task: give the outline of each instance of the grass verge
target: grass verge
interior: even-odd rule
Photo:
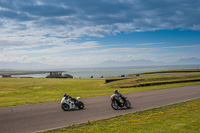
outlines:
[[[180,70],[169,70],[163,71],[149,72],[140,73],[139,75],[153,75],[168,74],[173,74],[171,75],[176,74],[192,74],[190,73],[196,74],[200,74],[200,69],[184,69]],[[131,75],[126,75],[129,76],[135,76],[139,74],[129,74]]]
[[[144,91],[163,89],[169,88],[186,86],[195,85],[199,85],[200,81],[194,82],[181,83],[165,84],[156,85],[157,83],[161,83],[165,82],[168,83],[172,81],[178,82],[180,81],[189,80],[200,79],[200,75],[166,75],[162,76],[138,77],[134,77],[105,84],[105,79],[75,79],[41,78],[0,78],[0,107],[20,105],[38,103],[55,101],[59,101],[61,98],[63,93],[67,93],[73,97],[79,96],[82,98],[110,95],[117,89],[121,93],[126,93]],[[142,84],[149,84],[150,82],[150,86],[138,87],[132,87]]]
[[[69,126],[69,127],[52,131],[44,132],[47,133],[63,133],[61,132],[69,133],[67,132],[73,133],[82,132],[86,133],[91,132],[97,133],[98,132],[119,132],[117,133],[123,132],[150,133],[155,133],[159,132],[166,133],[170,133],[174,132],[179,133],[199,133],[200,131],[200,99],[195,100],[182,103],[152,109],[148,110],[141,111],[124,115],[117,116],[112,118],[91,122],[89,122],[85,124]]]
[[[158,76],[142,77],[126,78],[127,79],[123,78],[123,80],[116,80],[118,81],[108,83],[107,85],[110,86],[122,88],[136,87],[145,86],[157,85],[164,84],[178,83],[185,82],[191,82],[200,81],[200,75],[166,75],[162,76]]]
[[[195,85],[199,85],[200,83],[200,82],[194,82],[182,83],[170,84],[158,85],[141,87],[121,88],[118,86],[112,86],[112,84],[108,85],[109,84],[105,84],[105,80],[101,79],[61,79],[31,78],[0,78],[0,107],[2,107],[20,105],[38,103],[55,101],[59,101],[62,97],[62,94],[66,92],[67,93],[73,97],[75,97],[79,96],[82,98],[101,96],[107,95],[111,95],[114,91],[116,89],[121,93],[126,93],[143,91],[154,90],[170,88],[177,87]],[[126,85],[125,81],[123,85]]]

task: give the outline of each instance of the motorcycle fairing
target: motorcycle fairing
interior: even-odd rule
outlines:
[[[70,99],[65,99],[65,97],[63,97],[61,101],[61,103],[65,103],[69,105],[70,109],[74,109],[75,107],[75,103]]]

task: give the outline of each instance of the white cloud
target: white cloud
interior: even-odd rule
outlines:
[[[200,25],[194,25],[189,28],[189,29],[199,31],[200,29]]]
[[[49,1],[41,0],[31,0],[27,1],[21,0],[17,0],[1,1],[0,2],[0,52],[0,61],[5,61],[32,62],[36,61],[48,63],[57,60],[61,63],[67,61],[73,62],[73,64],[80,62],[97,62],[95,59],[99,61],[112,58],[117,60],[134,58],[147,57],[144,51],[148,51],[149,55],[153,51],[161,51],[165,49],[192,48],[199,47],[198,45],[178,46],[167,47],[149,48],[119,47],[116,45],[104,47],[100,45],[100,43],[94,41],[86,42],[79,40],[81,38],[89,38],[93,37],[102,38],[108,35],[114,35],[122,33],[139,32],[162,30],[169,30],[178,29],[200,31],[200,11],[199,9],[200,1],[196,0],[189,1],[187,0],[178,1],[170,0],[154,0],[150,1],[134,0],[108,0],[93,1],[89,0],[84,1],[80,0],[73,1],[53,0]],[[62,52],[72,52],[76,50],[83,50],[76,56],[67,54],[62,54]],[[149,46],[162,43],[145,43],[143,44],[138,44],[138,46]],[[117,52],[122,54],[115,55]],[[89,53],[91,55],[85,55]],[[53,55],[57,55],[54,58]],[[132,52],[135,54],[130,54]]]
[[[146,43],[142,44],[138,44],[144,46],[151,45],[160,44],[164,44],[162,43]]]
[[[187,48],[200,48],[200,44],[195,44],[197,45],[188,45],[178,46],[174,46],[162,47],[160,48],[167,49],[174,49]]]
[[[52,45],[52,46],[48,48],[47,46],[47,48],[33,47],[35,46],[31,47],[27,47],[21,46],[23,47],[18,46],[20,47],[13,46],[8,49],[3,49],[1,53],[1,54],[5,54],[6,52],[6,54],[15,55],[37,54],[41,55],[46,54],[51,54],[49,53],[55,54],[60,53],[64,51],[68,52],[72,50],[90,49],[92,48],[99,47],[100,47],[98,43],[94,41],[88,41],[90,42],[76,43],[71,43],[59,45],[54,45],[56,46]],[[38,48],[36,50],[32,49],[34,48]]]
[[[41,36],[47,34],[54,35],[62,37],[71,38],[75,38],[85,36],[91,36],[102,37],[108,34],[113,34],[121,32],[128,32],[133,31],[137,32],[146,31],[153,31],[163,29],[178,29],[176,28],[184,29],[199,30],[199,12],[198,7],[199,1],[195,0],[193,2],[185,1],[175,1],[169,0],[160,2],[155,0],[150,2],[136,0],[132,1],[121,1],[117,2],[109,1],[97,1],[93,2],[89,1],[72,1],[74,2],[52,0],[51,2],[41,1],[43,0],[38,0],[36,1],[23,2],[21,1],[15,1],[5,2],[1,2],[0,11],[2,11],[2,16],[3,16],[0,20],[3,25],[5,25],[1,27],[2,34],[8,36],[9,32],[15,31],[16,36],[20,34],[17,33],[27,34],[29,33],[35,36],[36,35]],[[194,18],[191,22],[190,18]]]

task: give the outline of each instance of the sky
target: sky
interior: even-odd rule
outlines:
[[[154,61],[174,62],[180,59],[184,59],[193,57],[200,58],[200,0],[0,0],[0,62],[9,62],[30,63],[35,62],[54,65],[72,65],[76,66],[96,64],[109,60],[120,61],[138,60],[142,59]]]

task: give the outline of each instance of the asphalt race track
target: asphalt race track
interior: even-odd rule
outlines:
[[[111,105],[110,96],[104,96],[91,98],[79,99],[85,103],[85,109],[81,110],[63,111],[60,106],[60,101],[54,102],[36,104],[28,105],[17,106],[7,107],[0,108],[0,133],[22,133],[37,132],[63,127],[74,124],[78,124],[86,122],[112,117],[114,116],[128,113],[148,109],[168,105],[186,101],[200,98],[200,85],[196,85],[194,86],[181,87],[151,91],[149,91],[132,93],[124,94],[132,104],[132,108],[130,109],[112,110]]]

